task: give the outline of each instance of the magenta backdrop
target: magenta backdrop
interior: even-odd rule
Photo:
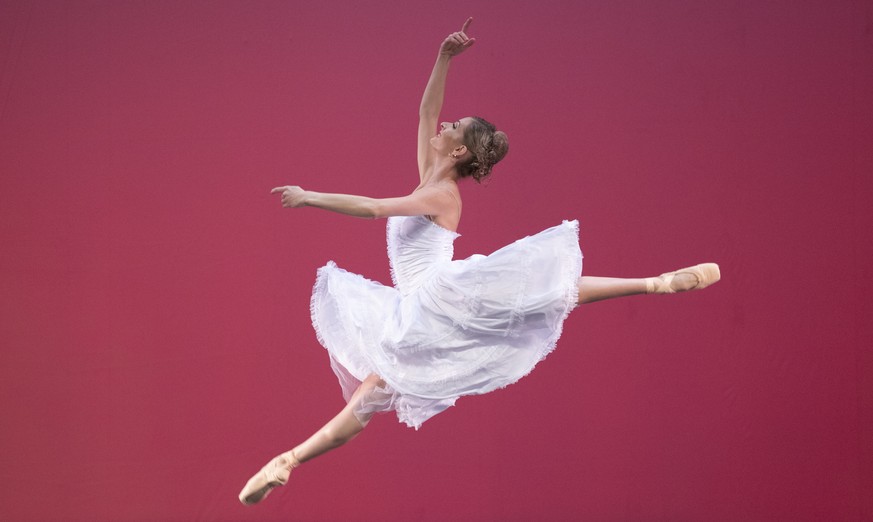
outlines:
[[[0,517],[4,520],[641,520],[873,520],[873,329],[870,318],[873,180],[873,3],[860,1],[465,2],[225,2],[185,1],[0,1],[0,438]],[[484,397],[465,398],[415,432],[382,415],[351,445],[307,465],[261,506],[242,507],[235,496],[253,471],[306,436],[342,406],[339,388],[309,323],[309,296],[316,268],[328,261],[388,283],[383,221],[356,220],[311,209],[284,211],[268,190],[283,184],[377,196],[402,195],[416,186],[415,139],[418,103],[439,43],[471,14],[476,45],[452,64],[444,116],[484,115],[508,132],[513,149],[487,186],[462,186],[466,209],[456,256],[484,253],[566,219],[580,219],[586,274],[643,276],[707,260],[721,263],[724,280],[710,290],[681,296],[625,299],[583,307],[572,314],[556,352],[520,383]]]

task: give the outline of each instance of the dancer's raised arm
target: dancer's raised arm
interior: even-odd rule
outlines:
[[[433,152],[430,141],[436,131],[437,124],[444,97],[446,79],[450,59],[473,45],[475,39],[467,37],[466,32],[473,19],[471,17],[465,21],[460,31],[450,34],[441,44],[436,62],[424,92],[420,107],[420,119],[418,131],[418,164],[421,181],[425,180],[426,174],[433,162]]]

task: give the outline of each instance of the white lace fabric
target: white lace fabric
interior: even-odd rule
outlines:
[[[423,216],[389,218],[387,229],[388,252],[394,286],[389,287],[341,269],[331,262],[319,269],[311,301],[312,321],[320,342],[326,349],[347,401],[367,375],[377,374],[388,384],[362,399],[359,412],[396,411],[399,420],[416,429],[428,419],[453,405],[460,396],[486,393],[518,381],[555,348],[564,320],[577,303],[577,282],[582,270],[582,255],[578,243],[578,223],[572,220],[519,240],[486,256],[478,254],[462,260],[453,260],[453,244],[458,234],[436,225]]]

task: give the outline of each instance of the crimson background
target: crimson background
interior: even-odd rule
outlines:
[[[86,1],[0,1],[0,402],[1,412],[0,519],[17,520],[873,520],[873,331],[869,318],[873,152],[873,5],[868,1],[664,1],[590,2]],[[509,132],[513,149],[487,186],[464,186],[465,210],[456,256],[488,251],[568,218],[580,218],[587,275],[643,276],[710,259],[721,263],[724,280],[709,291],[677,297],[625,299],[583,307],[570,317],[557,351],[520,383],[487,396],[465,399],[415,432],[381,416],[351,445],[305,466],[262,506],[243,508],[235,498],[244,481],[271,456],[301,440],[343,405],[339,389],[309,324],[308,299],[316,268],[331,258],[348,269],[388,283],[383,224],[311,210],[284,211],[268,190],[282,184],[379,196],[405,194],[417,184],[414,153],[418,103],[439,43],[469,15],[477,45],[452,63],[444,117],[482,114]]]

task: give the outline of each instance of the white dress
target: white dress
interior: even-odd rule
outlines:
[[[400,421],[418,429],[424,421],[453,405],[460,396],[486,393],[518,381],[555,348],[565,318],[577,304],[577,285],[582,266],[582,255],[578,242],[578,222],[570,221],[517,241],[487,256],[475,255],[463,260],[453,260],[453,242],[460,235],[437,225],[424,216],[390,217],[386,229],[393,288],[338,268],[332,261],[319,269],[311,301],[312,321],[320,343],[326,348],[347,402],[364,378],[375,373],[388,384],[358,403],[355,414],[395,410]]]

